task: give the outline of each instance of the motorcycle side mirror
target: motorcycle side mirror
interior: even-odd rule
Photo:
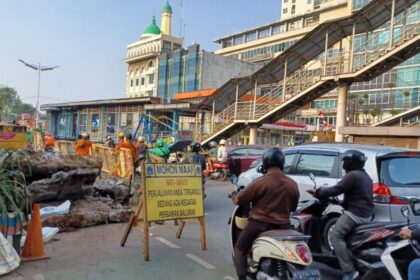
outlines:
[[[402,206],[400,210],[402,214],[406,219],[409,215],[409,208],[407,206],[403,206],[403,208]]]
[[[315,182],[315,177],[313,173],[311,173],[313,172],[309,173],[309,176],[312,181]]]
[[[232,175],[234,176],[231,176],[230,180],[233,185],[236,185],[238,181],[238,177],[236,175]]]
[[[261,165],[260,164],[257,168],[257,172],[263,174],[263,166]]]

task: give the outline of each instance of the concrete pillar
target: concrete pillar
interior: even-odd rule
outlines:
[[[258,126],[254,125],[252,125],[250,126],[249,141],[249,145],[255,145],[257,142],[257,130]]]
[[[337,112],[336,127],[335,142],[343,142],[344,140],[344,135],[339,133],[339,129],[340,127],[344,127],[346,124],[346,104],[348,89],[349,85],[345,83],[339,83],[338,88],[338,97]]]

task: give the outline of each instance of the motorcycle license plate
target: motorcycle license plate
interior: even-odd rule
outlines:
[[[303,270],[296,270],[293,272],[294,276],[293,279],[298,280],[319,280],[321,279],[321,275],[319,269],[307,269]]]

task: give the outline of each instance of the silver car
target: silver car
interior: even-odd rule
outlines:
[[[351,149],[363,152],[367,157],[365,169],[372,179],[374,183],[373,187],[375,207],[375,213],[374,222],[394,222],[407,220],[402,216],[400,208],[409,202],[399,199],[400,196],[415,196],[420,198],[420,151],[395,148],[376,145],[348,144],[344,143],[313,143],[292,147],[284,148],[285,160],[284,172],[298,183],[301,201],[313,198],[305,190],[315,187],[309,176],[310,172],[315,174],[317,187],[325,187],[334,186],[345,175],[341,159],[344,152]],[[240,187],[246,187],[254,180],[263,175],[256,171],[261,162],[253,162],[254,168],[240,174],[237,184]],[[327,209],[328,219],[324,220],[325,228],[323,235],[327,238],[329,232],[342,211],[341,207],[334,205]],[[411,215],[413,222],[420,222],[420,216]]]

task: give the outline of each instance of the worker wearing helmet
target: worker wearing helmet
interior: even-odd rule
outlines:
[[[82,133],[82,138],[76,142],[76,155],[83,156],[88,156],[90,151],[91,146],[92,148],[92,143],[88,138],[88,134],[86,133]]]
[[[118,143],[123,142],[125,137],[125,133],[121,131],[121,132],[118,133],[118,140],[119,138]]]
[[[135,160],[135,164],[139,163],[145,160],[146,158],[147,150],[147,146],[145,143],[145,139],[141,136],[139,137],[138,138],[138,144],[136,148],[138,156],[137,157]]]
[[[122,132],[120,132],[118,136],[119,136],[120,139],[122,135],[124,135],[123,139],[117,144],[115,149],[117,151],[123,148],[126,149],[130,150],[131,152],[133,162],[133,164],[138,155],[136,148],[132,142],[131,143],[132,137],[132,135],[128,133],[129,134],[125,134]]]
[[[52,151],[54,148],[54,137],[50,132],[46,132],[45,135],[44,141],[45,151]]]

